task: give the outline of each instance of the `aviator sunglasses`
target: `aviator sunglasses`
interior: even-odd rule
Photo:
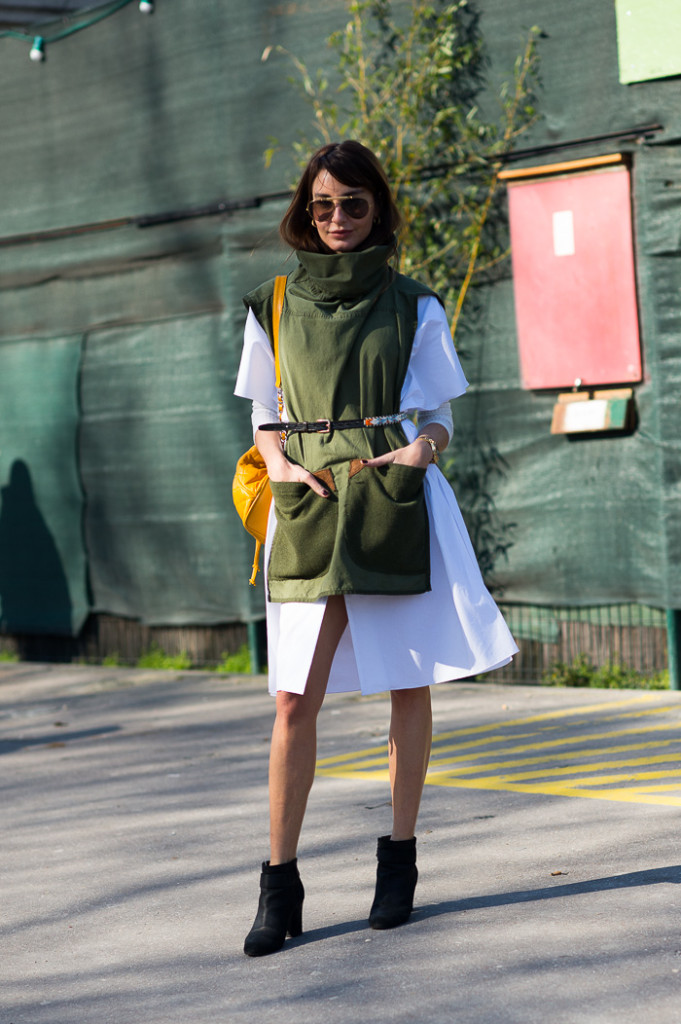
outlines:
[[[311,200],[305,209],[314,221],[323,222],[330,220],[333,216],[336,205],[340,205],[344,213],[353,220],[363,219],[369,213],[370,203],[366,198],[359,196],[348,195],[336,198],[321,198]]]

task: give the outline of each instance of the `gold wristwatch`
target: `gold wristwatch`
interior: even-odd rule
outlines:
[[[439,450],[436,443],[434,439],[428,435],[422,434],[417,437],[417,440],[424,440],[430,447],[432,451],[432,457],[431,461],[437,464],[439,460],[440,454]]]

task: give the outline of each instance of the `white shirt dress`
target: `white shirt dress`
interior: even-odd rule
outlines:
[[[506,665],[518,649],[496,604],[483,583],[477,561],[452,488],[439,469],[432,463],[427,470],[424,483],[430,530],[431,590],[422,594],[403,596],[345,595],[348,622],[332,664],[326,692],[360,691],[365,696],[395,689],[412,688],[474,676]],[[433,410],[464,393],[468,385],[457,357],[443,307],[434,297],[423,296],[418,299],[418,321],[399,409],[413,411]],[[269,690],[274,695],[279,690],[303,694],[325,608],[324,599],[314,602],[267,603]],[[234,394],[267,408],[260,422],[277,420],[274,356],[267,336],[250,310],[246,324],[243,351]],[[265,549],[266,566],[277,521],[271,507]],[[409,442],[417,436],[418,427],[408,419],[402,425]],[[285,324],[282,320],[280,345],[285,347]],[[258,414],[254,414],[254,429],[258,424]]]

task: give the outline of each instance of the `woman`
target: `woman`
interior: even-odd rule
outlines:
[[[449,402],[467,389],[439,298],[427,288],[391,269],[400,219],[383,169],[374,154],[356,141],[325,145],[311,158],[280,227],[281,236],[295,250],[300,264],[288,277],[281,325],[280,358],[286,443],[282,447],[271,340],[273,281],[265,284],[244,298],[249,311],[236,394],[252,400],[255,442],[266,463],[274,500],[266,544],[270,689],[277,699],[270,757],[270,859],[262,865],[260,907],[243,949],[253,957],[273,952],[302,930],[303,887],[297,869],[297,847],[316,760],[316,719],[326,692],[358,689],[363,693],[391,692],[389,771],[392,799],[392,831],[378,840],[376,893],[368,920],[372,928],[390,928],[406,922],[411,912],[417,876],[415,826],[429,758],[432,726],[429,684],[475,675],[507,663],[517,649],[483,582],[452,491],[435,465],[453,430]]]

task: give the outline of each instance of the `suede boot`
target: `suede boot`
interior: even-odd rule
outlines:
[[[304,898],[304,890],[297,867],[297,858],[284,864],[271,866],[268,860],[262,864],[258,911],[253,925],[245,941],[244,951],[247,956],[261,956],[276,952],[283,947],[287,934],[294,938],[302,933],[302,906]]]
[[[402,841],[392,841],[388,835],[378,838],[377,851],[378,866],[375,896],[369,917],[369,926],[374,929],[389,929],[407,922],[413,907],[413,900],[418,874],[416,863],[416,838]]]

